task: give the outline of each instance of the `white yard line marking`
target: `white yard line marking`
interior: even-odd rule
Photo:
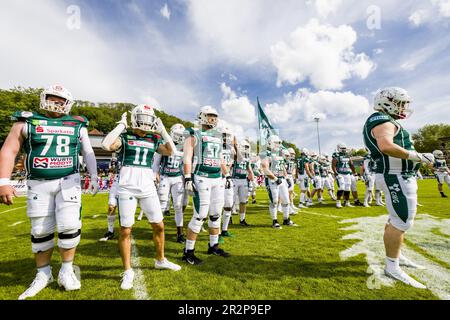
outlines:
[[[346,235],[341,239],[346,240],[361,240],[340,253],[341,260],[346,260],[361,254],[365,254],[368,265],[367,273],[373,274],[367,278],[367,287],[370,289],[381,289],[382,285],[391,286],[396,282],[384,275],[384,261],[385,253],[383,239],[384,227],[388,218],[387,214],[376,217],[364,217],[344,220],[339,223],[352,223],[354,224],[340,229],[355,232]],[[415,224],[408,233],[406,237],[410,242],[424,250],[429,254],[444,262],[448,262],[450,257],[449,244],[449,239],[431,232],[431,230],[438,228],[444,235],[449,234],[450,228],[450,219],[440,219],[424,214],[418,214],[415,220]],[[412,248],[405,245],[402,249],[403,254],[418,264],[427,268],[425,270],[421,270],[409,268],[403,268],[407,273],[416,277],[419,281],[424,283],[431,292],[441,299],[450,300],[450,270],[429,259],[417,252]]]
[[[23,207],[20,207],[4,211],[0,212],[0,214],[1,214],[17,210],[24,208],[26,208],[26,206],[21,206]]]
[[[340,216],[325,214],[309,211],[302,210],[298,212],[298,214],[302,214],[303,213],[315,215],[328,217],[333,218],[343,219],[345,217]]]
[[[10,225],[9,226],[9,227],[13,227],[18,225],[24,222],[25,221],[19,221],[14,223]]]
[[[101,215],[95,215],[91,218],[95,219]]]
[[[135,295],[136,300],[150,300],[150,296],[149,298],[146,288],[145,279],[142,271],[140,268],[140,259],[138,254],[138,250],[134,239],[133,237],[131,241],[132,248],[132,252],[131,261],[133,269],[135,273],[134,283],[133,287]]]

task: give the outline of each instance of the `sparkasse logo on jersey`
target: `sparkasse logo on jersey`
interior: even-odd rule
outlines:
[[[154,148],[155,144],[152,142],[142,141],[132,140],[127,142],[129,146],[138,147],[142,147],[152,149]]]
[[[40,126],[36,127],[36,133],[55,134],[74,135],[75,133],[75,128],[70,127],[54,126]]]

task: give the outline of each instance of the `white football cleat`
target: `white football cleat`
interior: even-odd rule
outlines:
[[[344,207],[354,207],[352,204],[351,205],[349,201],[347,201],[344,203]]]
[[[393,278],[413,287],[420,289],[426,289],[426,286],[424,285],[412,278],[399,268],[398,269],[389,271],[385,268],[385,275],[389,277]]]
[[[427,269],[425,267],[417,264],[406,257],[402,255],[400,255],[399,260],[399,265],[401,266],[410,267],[408,268],[413,268],[421,270]]]
[[[363,206],[366,207],[370,207],[370,205],[366,202],[364,202]]]
[[[306,206],[301,203],[298,205],[298,208],[306,208]]]
[[[36,295],[51,283],[54,281],[53,277],[50,273],[50,277],[49,277],[43,272],[38,272],[35,278],[29,288],[23,293],[19,296],[18,300],[24,300],[28,298],[34,297]]]
[[[340,201],[337,201],[336,204],[336,208],[342,208],[342,205]]]
[[[168,261],[165,257],[163,261],[159,261],[155,260],[155,269],[168,269],[170,270],[177,271],[181,270],[181,266],[178,265],[169,261]]]
[[[72,291],[81,289],[81,284],[79,280],[75,274],[73,270],[71,271],[67,272],[60,272],[58,276],[58,285],[65,288],[66,291]]]
[[[125,271],[122,275],[121,290],[129,290],[133,288],[134,275],[135,275],[134,271],[131,269]]]

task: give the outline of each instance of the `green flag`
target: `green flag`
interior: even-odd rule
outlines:
[[[259,131],[259,149],[265,149],[264,146],[266,145],[268,137],[271,135],[279,135],[271,124],[260,104],[259,98],[257,98],[258,109]]]

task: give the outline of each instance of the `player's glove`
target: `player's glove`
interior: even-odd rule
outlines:
[[[122,114],[122,117],[120,121],[116,123],[119,124],[123,124],[125,127],[126,130],[128,128],[127,117],[127,112],[126,112]]]
[[[232,185],[231,176],[226,176],[225,189],[231,189]]]
[[[99,189],[99,185],[97,179],[98,181],[97,177],[91,177],[88,189],[90,193],[94,196],[98,193]]]
[[[288,187],[289,188],[291,188],[292,184],[290,180],[290,179],[285,180],[287,181]]]
[[[283,181],[279,176],[276,181],[277,186],[278,185],[281,185]]]
[[[433,154],[429,153],[419,153],[416,151],[409,151],[408,160],[412,160],[411,161],[424,163],[428,165],[431,164],[433,164],[435,160]]]
[[[154,129],[156,133],[161,134],[166,130],[164,125],[161,119],[159,118],[158,117],[155,121],[154,125]]]
[[[185,190],[191,194],[197,191],[195,185],[190,177],[185,177]]]

